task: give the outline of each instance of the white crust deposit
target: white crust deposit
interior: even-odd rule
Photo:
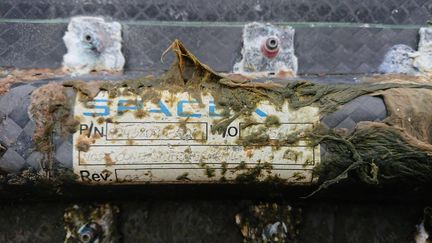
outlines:
[[[85,74],[94,71],[122,71],[125,63],[125,59],[121,51],[122,44],[121,25],[117,22],[108,22],[100,17],[88,17],[82,16],[72,18],[68,26],[68,28],[63,38],[65,44],[67,48],[67,52],[63,58],[63,65],[65,69],[75,75]]]

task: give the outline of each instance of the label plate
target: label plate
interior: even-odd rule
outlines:
[[[312,169],[320,163],[320,146],[310,147],[306,141],[300,141],[293,145],[282,145],[268,142],[274,140],[282,140],[288,136],[310,129],[319,121],[318,108],[306,107],[296,110],[288,109],[288,102],[278,108],[268,102],[259,103],[256,110],[250,114],[237,117],[220,133],[212,132],[212,127],[223,118],[220,111],[216,106],[213,98],[210,94],[201,95],[201,103],[196,100],[187,92],[171,93],[163,90],[158,101],[144,101],[138,96],[131,95],[109,98],[108,93],[102,90],[92,102],[80,102],[78,93],[73,112],[80,121],[80,129],[73,135],[73,168],[80,181],[91,183],[202,183],[240,181],[244,179],[262,181],[278,178],[291,183],[312,183],[315,179],[312,175]],[[251,144],[247,140],[257,135],[267,137],[266,141],[261,143],[255,138]],[[270,125],[265,121],[270,116],[279,120],[278,125]]]

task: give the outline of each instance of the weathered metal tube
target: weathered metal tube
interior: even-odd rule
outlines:
[[[320,118],[315,108],[303,108],[298,112],[289,109],[286,103],[281,112],[267,102],[263,102],[245,119],[233,121],[220,133],[215,132],[215,123],[221,120],[223,111],[218,108],[213,97],[202,95],[200,103],[195,99],[190,99],[193,93],[181,91],[173,93],[152,88],[145,89],[153,100],[144,101],[124,88],[117,88],[110,92],[117,92],[119,96],[115,97],[103,90],[92,100],[80,101],[85,95],[74,87],[58,83],[36,83],[16,86],[0,97],[1,110],[3,119],[0,136],[3,149],[0,159],[0,168],[6,173],[18,173],[24,169],[40,174],[48,175],[58,168],[75,173],[78,181],[97,184],[128,183],[192,183],[237,181],[281,179],[291,183],[310,184],[317,180],[311,172],[321,162],[319,157],[327,153],[324,147],[317,145],[310,147],[304,142],[289,145],[261,144],[255,136],[261,136],[260,129],[264,129],[276,139],[287,134],[297,134],[313,127],[319,119],[321,124],[329,128],[343,128],[351,133],[358,122],[382,120],[387,116],[384,101],[380,97],[362,96],[347,103],[337,111]],[[50,123],[50,119],[61,121],[59,126],[51,131],[52,136],[39,130]],[[68,110],[49,119],[46,109],[61,108],[67,106]],[[268,171],[265,176],[255,171],[257,165]],[[45,136],[49,137],[51,141],[45,141],[38,136],[38,132]],[[64,132],[72,126],[77,129],[73,133]],[[252,126],[246,122],[257,124],[257,128],[250,130]],[[68,120],[61,116],[69,116],[75,118]],[[251,144],[242,143],[240,139]]]
[[[289,81],[284,84],[273,82],[255,82],[242,76],[218,74],[199,62],[178,40],[169,47],[177,54],[177,62],[159,79],[149,77],[136,80],[102,81],[83,82],[77,81],[25,84],[11,89],[0,98],[2,118],[0,137],[3,151],[0,157],[0,167],[5,174],[18,172],[28,180],[29,175],[37,179],[44,177],[64,179],[67,173],[73,181],[88,184],[178,184],[275,183],[287,185],[311,185],[320,182],[323,189],[352,175],[366,184],[375,184],[386,181],[430,182],[432,169],[430,119],[425,119],[424,112],[432,108],[432,87],[420,77],[388,76],[362,77],[363,81],[357,83]],[[3,179],[17,181],[16,177],[7,175]]]

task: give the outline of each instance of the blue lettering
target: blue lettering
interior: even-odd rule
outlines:
[[[259,115],[261,117],[266,117],[267,115],[267,114],[258,108],[256,108],[255,111],[255,113]]]
[[[110,112],[108,104],[108,100],[106,99],[96,99],[92,102],[97,103],[104,103],[107,105],[95,105],[94,108],[97,109],[101,109],[104,111],[102,112],[83,112],[83,115],[86,116],[94,116],[92,115],[101,116],[107,116],[111,113]]]
[[[91,112],[83,112],[84,116],[110,116],[110,109],[108,105],[108,99],[96,99],[92,101],[95,105],[94,107],[95,111]],[[185,112],[184,107],[185,104],[195,104],[199,102],[195,100],[191,101],[187,100],[180,100],[177,105],[177,115],[180,117],[194,117],[198,118],[202,116],[202,114],[196,113],[191,113]],[[138,102],[135,104],[131,104],[131,100],[119,100],[117,108],[118,112],[126,111],[131,110],[143,109],[143,104]],[[157,108],[149,109],[148,112],[155,113],[162,113],[167,116],[172,116],[172,114],[169,110],[166,104],[162,100],[158,100]],[[208,111],[210,117],[219,117],[223,115],[217,113],[216,108],[214,101],[209,101],[209,106]],[[254,112],[261,117],[266,117],[268,116],[265,112],[258,108],[256,108]]]
[[[169,110],[165,104],[164,104],[160,99],[158,103],[159,109],[150,109],[149,112],[154,113],[162,113],[166,115],[167,116],[172,116],[171,112]]]
[[[190,113],[184,113],[183,107],[183,103],[184,104],[190,103],[189,104],[195,103],[199,103],[196,101],[192,101],[182,100],[178,102],[177,107],[177,112],[178,116],[183,117],[201,117],[201,114],[194,113],[188,114]]]
[[[131,101],[134,101],[132,100],[119,100],[118,105],[118,111],[136,110],[137,110],[137,106],[135,105],[130,105]]]
[[[209,104],[209,116],[212,117],[223,116],[220,114],[216,113],[216,106],[214,102],[215,101],[210,101]]]

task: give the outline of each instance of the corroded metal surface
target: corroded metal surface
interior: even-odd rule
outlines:
[[[30,101],[30,94],[38,87],[47,82],[45,81],[28,84],[23,84],[11,88],[11,90],[0,97],[0,111],[4,117],[1,125],[2,131],[7,132],[2,134],[2,144],[4,148],[2,152],[2,169],[8,171],[17,171],[28,168],[37,171],[41,169],[43,157],[40,152],[34,151],[35,145],[31,138],[34,132],[35,126],[34,122],[30,120],[27,112]],[[333,114],[326,116],[321,119],[321,123],[331,128],[345,128],[352,131],[358,121],[372,121],[386,118],[386,111],[383,101],[379,98],[375,97],[365,96],[346,105],[339,111]],[[58,138],[54,139],[54,145],[55,151],[53,159],[58,166],[66,168],[72,169],[72,152],[73,148],[71,136],[68,138]],[[334,81],[330,79],[326,82],[341,82],[338,78]],[[19,139],[19,138],[27,137],[27,139]],[[133,110],[129,113],[133,114]]]
[[[432,27],[424,27],[419,29],[419,34],[420,38],[417,51],[415,51],[409,46],[400,44],[393,46],[385,56],[383,62],[380,66],[380,71],[386,73],[403,73],[413,75],[419,75],[423,73],[431,73],[432,69]]]
[[[277,27],[271,24],[251,23],[246,25],[243,30],[243,36],[242,59],[234,65],[233,72],[248,75],[271,77],[287,77],[294,76],[297,74],[298,66],[297,56],[295,56],[294,41],[294,29],[290,27]]]
[[[235,215],[236,222],[244,238],[244,242],[297,242],[299,235],[299,227],[301,223],[301,209],[294,208],[289,205],[282,205],[275,203],[263,203],[259,204],[251,205],[248,208]]]
[[[95,219],[100,213],[108,219],[117,211],[101,207],[96,215],[83,215],[78,212],[96,200],[116,200],[121,210],[119,229],[122,242],[232,242],[288,239],[293,242],[412,242],[415,235],[422,243],[430,234],[430,209],[423,211],[430,201],[428,180],[430,173],[423,175],[429,165],[428,155],[409,151],[402,154],[410,163],[393,164],[388,162],[406,140],[400,139],[385,152],[371,160],[367,155],[383,149],[383,145],[356,147],[367,159],[365,168],[338,175],[349,180],[306,200],[299,200],[298,196],[306,196],[310,187],[283,187],[279,184],[232,184],[120,185],[90,186],[68,182],[76,179],[72,172],[75,167],[73,160],[77,147],[89,149],[93,139],[100,144],[101,123],[105,122],[104,136],[110,134],[117,144],[142,145],[149,142],[121,140],[126,133],[138,139],[160,139],[181,138],[190,143],[203,141],[203,124],[184,124],[172,127],[168,124],[128,126],[119,122],[102,121],[100,114],[80,124],[70,117],[70,113],[104,111],[100,103],[76,100],[75,93],[85,97],[96,90],[85,83],[66,84],[70,77],[58,70],[15,70],[15,67],[59,67],[66,49],[60,39],[66,29],[67,19],[53,20],[48,18],[65,18],[76,14],[109,15],[124,23],[126,69],[160,73],[169,66],[158,63],[162,50],[175,38],[182,38],[207,63],[219,71],[229,72],[240,52],[242,24],[231,21],[336,21],[341,23],[295,23],[296,35],[294,42],[300,65],[299,73],[318,74],[310,85],[334,83],[356,84],[365,77],[355,76],[328,77],[319,74],[346,74],[376,72],[386,52],[395,44],[404,44],[409,53],[417,44],[417,29],[430,18],[431,2],[414,0],[356,1],[286,1],[272,0],[261,2],[217,0],[204,4],[200,1],[103,1],[56,1],[4,0],[0,5],[0,59],[0,66],[11,66],[0,71],[0,197],[19,200],[10,204],[6,199],[0,207],[0,242],[59,242],[72,235],[89,239],[99,234],[101,222]],[[428,102],[429,94],[422,89],[397,93],[399,100],[384,103],[382,97],[363,95],[339,106],[336,112],[322,116],[319,123],[326,128],[338,128],[339,138],[358,139],[358,124],[365,121],[392,121],[389,117],[396,114],[403,123],[421,127],[429,116],[419,116],[412,107]],[[416,162],[410,154],[417,154],[419,160],[426,161],[416,175],[396,186],[370,187],[356,184],[357,176],[372,183],[392,177],[391,171],[382,170],[383,164],[395,168],[408,168]],[[134,111],[130,102],[120,104],[123,115],[137,120],[145,117],[159,123],[161,119],[150,116],[143,110]],[[84,81],[99,80],[115,80],[118,84],[134,76],[127,73],[123,76],[102,75],[82,77]],[[180,106],[185,115],[199,115],[210,109],[188,103]],[[110,167],[122,160],[104,153],[89,157]],[[321,158],[325,161],[334,156],[339,146],[321,146]],[[417,68],[428,71],[430,56],[417,56]],[[245,86],[249,89],[260,89],[255,86],[227,79],[219,82],[232,87]],[[169,92],[175,101],[168,111],[177,114],[180,91]],[[80,223],[68,225],[69,236],[62,223],[65,207],[70,220]],[[115,87],[121,94],[116,98],[140,100],[136,96],[125,93],[124,88]],[[273,129],[271,119],[250,134],[260,138],[256,130]],[[210,166],[200,169],[200,176],[210,179],[213,172]],[[184,173],[174,178],[176,182],[188,182],[193,176]],[[187,160],[199,158],[186,148],[180,155]],[[66,199],[74,202],[37,203],[33,200],[49,200]],[[88,174],[87,179],[102,180],[107,174]],[[237,198],[265,198],[265,203],[245,201]],[[164,150],[152,149],[158,159],[167,156]],[[340,96],[326,97],[320,105],[338,100]],[[81,136],[74,141],[71,135],[76,125]],[[376,140],[383,138],[379,128],[372,134]],[[304,81],[304,77],[284,81],[290,84]],[[351,162],[350,154],[358,154],[356,150],[349,150],[345,161]],[[413,136],[429,135],[429,127]],[[389,77],[378,76],[371,79],[387,82]],[[177,201],[160,200],[161,196],[182,199]],[[427,178],[421,186],[409,182]],[[225,195],[231,195],[235,200],[219,201]],[[203,201],[196,197],[211,197],[219,200]],[[320,95],[331,86],[325,85],[315,95]],[[188,94],[194,96],[198,87],[193,87]],[[252,151],[259,155],[262,146],[258,146]],[[312,88],[299,90],[313,95]],[[290,131],[280,124],[276,130]],[[269,48],[265,53],[269,58],[273,55]],[[225,136],[235,133],[225,128]],[[81,205],[79,209],[70,207],[72,203]],[[405,78],[413,82],[420,81],[414,77]],[[82,104],[80,109],[69,109],[75,105]],[[399,80],[400,76],[392,76],[390,80]],[[287,153],[291,159],[299,154]],[[151,20],[167,20],[172,22],[155,22]],[[344,163],[329,168],[336,170]],[[273,151],[261,151],[266,154],[277,153]],[[381,23],[402,25],[372,25]],[[44,129],[52,124],[56,129]],[[116,128],[109,131],[108,123]],[[425,87],[429,79],[420,83]],[[212,153],[204,149],[200,154]],[[390,98],[380,91],[384,99]],[[351,85],[339,87],[351,89]],[[261,83],[259,87],[269,86]]]
[[[121,51],[122,45],[121,27],[120,23],[114,21],[110,22],[100,17],[83,17],[72,18],[68,26],[68,29],[63,38],[66,47],[68,51],[63,58],[63,67],[75,75],[83,74],[100,71],[108,71],[115,72],[122,71],[125,63],[125,59]]]
[[[118,227],[117,223],[119,211],[120,211],[118,207],[107,203],[105,204],[83,205],[74,205],[65,209],[64,218],[65,228],[66,232],[65,243],[70,243],[77,242],[88,243],[92,242],[109,243],[119,242],[120,238],[117,227]]]

